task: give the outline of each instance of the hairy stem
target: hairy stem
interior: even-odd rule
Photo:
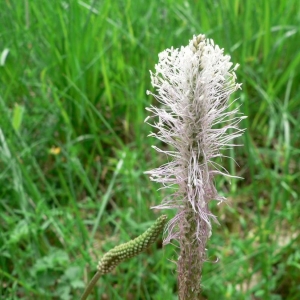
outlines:
[[[206,258],[205,253],[205,249],[206,243],[209,237],[209,233],[210,229],[208,224],[202,220],[200,225],[201,243],[198,242],[195,236],[195,232],[197,231],[197,224],[194,216],[195,212],[191,210],[186,212],[185,224],[182,224],[183,228],[182,237],[180,243],[181,252],[178,261],[178,276],[179,298],[181,300],[195,300],[200,299],[200,281],[202,273],[202,267],[204,262]]]

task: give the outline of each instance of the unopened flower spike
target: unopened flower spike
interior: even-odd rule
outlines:
[[[136,256],[146,249],[157,240],[157,239],[162,232],[167,221],[167,216],[162,214],[155,222],[151,227],[142,234],[136,238],[126,243],[117,246],[112,249],[105,254],[98,263],[97,272],[89,283],[85,290],[80,299],[82,300],[86,300],[89,295],[97,282],[101,276],[112,271],[114,268],[122,262],[128,259]]]
[[[100,273],[103,274],[111,272],[118,264],[125,260],[133,257],[137,255],[146,249],[152,244],[154,243],[163,230],[166,223],[167,219],[166,215],[161,215],[156,221],[149,229],[142,234],[136,238],[126,243],[117,246],[105,254],[98,264],[97,268]]]
[[[244,130],[238,129],[238,124],[243,118],[237,109],[229,110],[229,96],[242,86],[236,82],[235,72],[237,65],[233,66],[228,55],[224,55],[224,51],[203,35],[193,36],[188,46],[177,49],[167,49],[159,54],[159,60],[155,67],[155,72],[150,72],[152,85],[156,91],[146,93],[154,96],[159,103],[160,107],[151,106],[147,109],[151,115],[144,121],[148,122],[154,117],[154,121],[149,124],[156,129],[149,135],[157,138],[169,146],[168,150],[153,147],[170,157],[167,163],[153,170],[147,172],[152,180],[161,183],[164,187],[177,188],[173,194],[166,197],[161,204],[155,207],[161,209],[176,209],[176,215],[167,225],[168,231],[164,241],[165,245],[174,239],[178,241],[180,248],[180,255],[178,259],[178,272],[179,300],[199,299],[200,291],[200,281],[203,263],[206,258],[206,244],[211,234],[211,220],[216,221],[216,217],[210,212],[209,203],[212,199],[221,202],[227,199],[219,195],[214,185],[214,176],[219,175],[230,176],[227,171],[216,163],[216,158],[223,156],[221,150],[235,146],[231,141],[242,134]]]

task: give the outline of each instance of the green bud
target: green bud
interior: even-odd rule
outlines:
[[[158,237],[162,231],[167,221],[167,216],[162,214],[149,229],[142,234],[136,238],[128,242],[115,247],[105,254],[99,262],[97,268],[99,273],[104,274],[110,272],[121,262],[137,255],[149,247]]]

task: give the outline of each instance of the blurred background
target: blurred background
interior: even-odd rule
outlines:
[[[186,45],[193,35],[203,33],[231,55],[233,63],[240,63],[237,76],[244,88],[233,96],[240,99],[235,103],[247,117],[240,125],[248,130],[235,143],[244,145],[223,153],[234,158],[221,161],[231,174],[245,178],[240,180],[216,179],[216,185],[221,194],[228,198],[228,204],[218,206],[213,203],[211,209],[222,225],[214,225],[213,234],[208,245],[208,261],[204,267],[202,282],[204,299],[300,299],[299,165],[300,115],[300,9],[298,0],[279,1],[223,0],[190,1],[176,0],[137,1],[127,0],[76,0],[58,1],[1,0],[0,8],[0,299],[74,299],[79,297],[85,285],[96,270],[97,261],[105,251],[140,234],[149,227],[162,212],[151,210],[151,206],[160,203],[165,193],[143,173],[164,163],[166,158],[156,153],[151,147],[160,143],[147,136],[151,129],[144,121],[147,115],[145,108],[156,101],[145,93],[151,88],[149,72],[158,60],[158,53],[167,48]],[[100,280],[91,299],[177,299],[176,265],[170,260],[177,260],[176,248],[170,245],[163,248],[159,241],[145,253],[121,265]],[[175,211],[167,211],[168,216],[172,217]]]

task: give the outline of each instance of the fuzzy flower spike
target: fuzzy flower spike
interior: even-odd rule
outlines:
[[[215,162],[215,158],[223,156],[219,150],[233,147],[231,140],[241,135],[244,131],[238,128],[238,124],[243,118],[236,109],[229,111],[229,96],[242,85],[235,83],[236,78],[235,71],[238,66],[232,67],[229,55],[224,55],[223,50],[214,44],[213,40],[207,39],[202,35],[193,37],[188,46],[177,49],[168,49],[159,54],[159,61],[155,68],[155,73],[150,71],[152,85],[157,93],[146,92],[152,95],[162,104],[159,108],[154,106],[147,108],[151,115],[144,121],[148,122],[151,117],[156,117],[156,122],[149,124],[157,130],[149,136],[154,136],[170,146],[170,150],[164,150],[154,147],[157,151],[165,154],[170,157],[169,162],[156,169],[146,172],[153,181],[160,182],[165,187],[175,189],[174,193],[170,196],[166,197],[160,205],[155,207],[161,209],[176,209],[176,215],[168,224],[167,235],[163,243],[168,244],[173,239],[178,240],[180,248],[180,255],[178,259],[178,274],[179,300],[199,299],[202,265],[206,258],[205,251],[205,246],[211,234],[211,221],[217,218],[209,211],[209,201],[213,200],[222,201],[226,199],[219,195],[214,185],[214,176],[218,174],[230,176],[224,169]]]

